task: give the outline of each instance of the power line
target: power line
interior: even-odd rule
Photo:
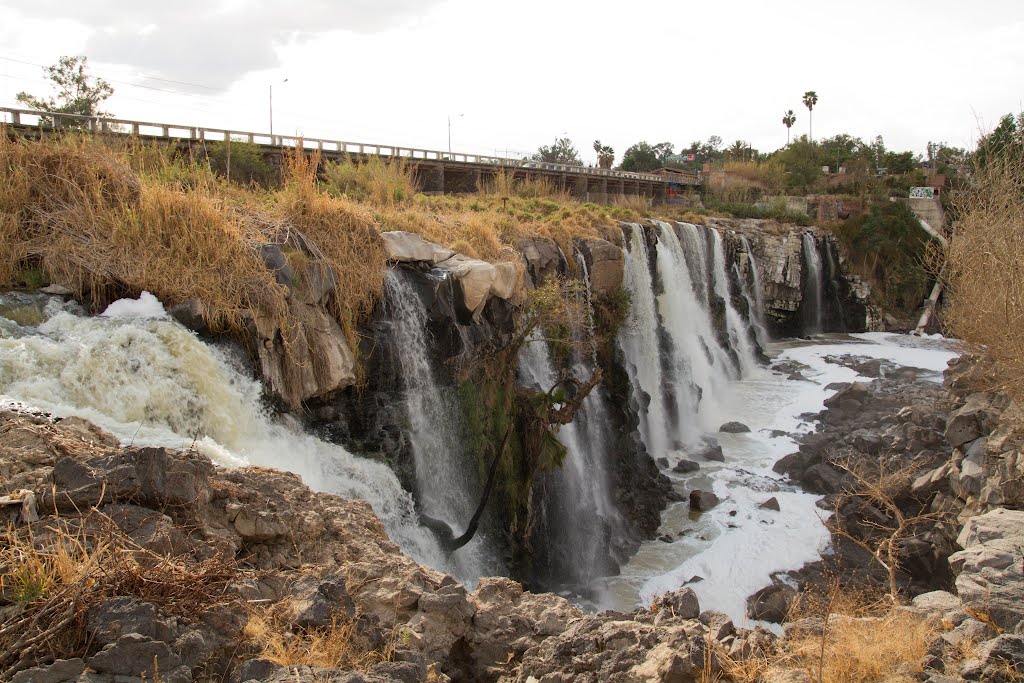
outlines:
[[[104,78],[103,80],[121,85],[189,97],[198,97],[208,99],[214,99],[208,96],[166,89],[108,78]],[[217,89],[213,87],[204,85],[149,76],[143,74],[139,74],[142,78],[207,89],[208,90],[216,91]],[[35,63],[8,57],[0,56],[1,60],[42,68],[48,68],[47,66]],[[92,76],[95,80],[100,77]]]

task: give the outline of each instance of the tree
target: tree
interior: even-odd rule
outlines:
[[[64,113],[92,117],[111,115],[99,109],[101,103],[113,94],[113,88],[105,80],[90,76],[87,71],[88,65],[86,56],[62,56],[57,64],[43,68],[56,88],[56,98],[39,98],[22,91],[16,97],[17,101],[33,109],[57,113]]]
[[[643,172],[655,170],[664,166],[668,157],[673,154],[674,146],[668,142],[659,143],[655,145],[651,145],[644,140],[629,147],[624,154],[619,169],[624,171]]]
[[[577,150],[572,142],[569,138],[556,138],[555,142],[549,146],[541,146],[533,156],[533,160],[553,163],[557,163],[582,166],[582,161]]]
[[[809,111],[809,138],[811,143],[813,144],[812,122],[812,115],[813,107],[818,103],[818,97],[815,91],[808,91],[804,93],[802,101]]]
[[[598,166],[603,169],[611,169],[614,161],[614,151],[612,147],[607,145],[602,145],[599,140],[595,140],[593,147],[597,155]]]
[[[1001,118],[999,125],[990,133],[980,138],[974,157],[975,164],[979,167],[983,167],[992,160],[1007,159],[1019,159],[1024,158],[1024,112],[1015,117],[1011,114],[1007,114]]]
[[[748,142],[737,139],[729,148],[726,153],[730,160],[741,161],[746,159],[750,151],[750,146]]]
[[[795,122],[796,118],[792,109],[789,109],[784,115],[782,122],[787,128],[787,146],[790,142],[790,130],[792,126]]]

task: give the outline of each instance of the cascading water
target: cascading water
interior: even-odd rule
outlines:
[[[312,488],[370,502],[392,539],[417,560],[446,570],[445,560],[429,532],[417,525],[413,499],[386,465],[353,455],[339,445],[328,443],[270,419],[260,401],[262,386],[238,370],[240,364],[222,347],[205,344],[185,328],[166,317],[82,317],[69,312],[54,300],[46,305],[45,321],[37,326],[0,327],[0,404],[19,403],[61,416],[78,415],[99,425],[126,443],[186,449],[194,442],[195,448],[223,466],[259,465],[295,472]],[[140,306],[120,303],[125,315],[139,315]],[[163,313],[158,304],[143,309],[143,315]]]
[[[643,228],[637,224],[628,224],[628,229],[623,231],[626,248],[624,271],[624,286],[631,296],[628,315],[620,330],[619,343],[623,351],[626,368],[640,421],[641,437],[651,457],[659,457],[665,455],[670,445],[666,407],[663,392],[663,375],[661,367],[661,346],[659,336],[660,323],[656,306],[649,254]]]
[[[561,467],[547,474],[541,484],[543,488],[541,521],[550,565],[541,569],[548,578],[582,584],[610,573],[612,567],[608,557],[607,536],[618,517],[609,497],[606,472],[602,458],[604,451],[603,444],[593,442],[594,435],[586,426],[588,415],[594,408],[588,396],[573,422],[560,427],[556,438],[566,449],[566,457]],[[553,388],[558,379],[546,342],[538,330],[531,336],[521,349],[519,357],[519,376],[521,385],[545,393]]]
[[[831,320],[836,319],[839,323],[839,329],[845,332],[846,326],[843,311],[843,306],[840,298],[838,285],[842,277],[833,253],[833,241],[826,236],[821,244],[826,256],[826,264],[827,268],[825,273],[829,303],[832,315],[827,317]]]
[[[809,232],[804,232],[802,238],[802,244],[803,260],[806,267],[803,304],[805,332],[813,334],[824,332],[824,275],[815,237]]]
[[[757,260],[750,243],[746,236],[741,236],[741,242],[745,251],[749,276],[749,280],[741,277],[737,274],[739,280],[742,284],[742,292],[748,304],[748,308],[756,339],[760,347],[764,349],[769,340],[767,329],[764,318],[764,309],[763,292]]]
[[[742,376],[750,376],[757,366],[756,358],[753,345],[748,333],[748,329],[739,313],[733,304],[725,264],[724,252],[721,235],[716,229],[710,229],[713,240],[714,278],[714,287],[716,295],[724,300],[725,306],[725,322],[731,345],[736,352]]]
[[[426,311],[414,288],[405,281],[401,273],[391,270],[385,276],[386,301],[393,323],[393,340],[400,366],[415,469],[417,500],[423,513],[448,524],[457,537],[469,522],[478,504],[479,487],[471,475],[475,470],[460,446],[459,414],[455,396],[438,385],[428,352],[427,323]],[[482,575],[487,554],[481,546],[485,543],[479,535],[469,545],[453,554],[460,576],[475,578]]]
[[[658,273],[665,289],[658,299],[658,306],[665,330],[671,340],[674,352],[670,360],[674,369],[675,381],[669,389],[676,409],[675,424],[679,427],[673,436],[686,445],[695,444],[701,432],[717,427],[722,407],[721,402],[728,393],[728,382],[739,375],[728,352],[720,344],[708,309],[702,302],[692,283],[703,280],[691,278],[685,252],[675,230],[669,223],[657,222],[659,240],[656,258]],[[644,387],[649,392],[659,389]],[[680,230],[689,230],[681,224]]]

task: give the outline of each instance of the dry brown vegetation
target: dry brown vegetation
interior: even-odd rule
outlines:
[[[950,292],[945,318],[949,329],[992,360],[998,370],[989,374],[993,384],[985,388],[1005,390],[1018,399],[1024,398],[1024,261],[1020,258],[1024,250],[1024,159],[1019,153],[991,157],[988,163],[976,170],[972,188],[955,200],[955,212],[958,217],[947,254],[946,271]]]
[[[886,595],[869,590],[844,587],[833,579],[822,592],[803,592],[792,606],[787,621],[787,633],[774,652],[745,660],[725,662],[725,670],[732,680],[754,683],[787,670],[799,670],[818,683],[910,683],[917,679],[911,674],[920,670],[920,663],[942,627],[915,614],[893,606]]]
[[[336,301],[339,323],[363,319],[381,293],[385,255],[378,234],[387,230],[407,230],[448,247],[460,246],[484,260],[519,259],[513,248],[521,237],[551,237],[567,247],[575,237],[617,237],[616,219],[639,219],[639,204],[628,202],[612,207],[576,203],[545,181],[500,174],[475,195],[431,197],[415,194],[414,170],[406,164],[373,159],[365,163],[327,163],[318,176],[319,156],[290,155],[285,161],[280,189],[239,188],[216,178],[205,164],[180,157],[167,148],[72,136],[41,142],[4,138],[0,142],[0,286],[23,285],[27,270],[38,268],[50,279],[72,287],[98,307],[122,295],[147,289],[169,304],[196,297],[207,302],[211,328],[224,332],[238,328],[240,311],[251,310],[267,315],[282,315],[284,293],[261,263],[255,248],[264,243],[284,244],[293,231],[299,231],[310,253],[344,275],[345,288]]]
[[[336,617],[329,626],[321,628],[293,628],[283,613],[289,606],[284,601],[269,608],[252,610],[242,634],[258,652],[258,656],[283,666],[298,665],[326,668],[364,670],[379,662],[390,661],[393,655],[395,642],[393,638],[382,646],[370,642],[360,635],[358,620]]]
[[[33,526],[0,531],[0,597],[13,605],[4,609],[5,618],[0,630],[0,680],[8,680],[16,672],[42,662],[84,655],[91,646],[85,628],[88,610],[115,596],[132,596],[155,605],[170,615],[194,619],[206,610],[233,600],[225,592],[226,585],[238,575],[236,565],[216,558],[198,562],[185,558],[166,557],[141,547],[125,535],[109,518],[94,509],[81,518],[49,517]]]

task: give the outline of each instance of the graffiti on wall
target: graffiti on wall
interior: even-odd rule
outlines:
[[[922,198],[933,199],[935,196],[935,190],[931,187],[911,187],[909,196],[912,198]]]

